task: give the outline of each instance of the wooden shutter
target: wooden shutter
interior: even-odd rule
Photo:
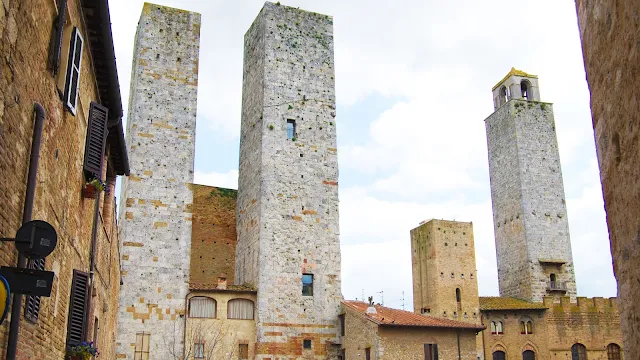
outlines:
[[[39,312],[41,300],[40,296],[27,295],[25,303],[25,311],[24,315],[26,319],[32,322],[37,322],[39,316]],[[44,270],[45,261],[43,258],[38,260],[30,260],[28,266],[29,269]]]
[[[64,29],[64,25],[66,21],[66,12],[67,0],[58,0],[58,16],[56,21],[55,26],[52,32],[52,36],[50,46],[50,67],[54,74],[57,74],[58,70],[59,70],[60,56],[62,48],[62,44]]]
[[[86,312],[87,301],[89,294],[89,274],[74,269],[71,292],[68,318],[67,337],[67,343],[71,345],[76,345],[86,340],[87,323]]]
[[[66,106],[72,113],[74,116],[76,113],[76,108],[80,74],[80,69],[82,57],[83,41],[77,27],[74,27],[72,33],[70,42],[68,62],[65,86],[64,98]]]
[[[84,163],[84,170],[89,173],[94,174],[96,178],[101,178],[104,156],[105,146],[108,133],[107,123],[108,117],[108,109],[92,101],[91,103],[88,120],[88,126],[85,146]]]
[[[425,360],[438,360],[438,353],[437,344],[424,344],[424,350]]]

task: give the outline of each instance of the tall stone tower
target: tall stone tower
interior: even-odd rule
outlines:
[[[256,359],[276,358],[280,355],[290,358],[323,358],[335,349],[330,345],[337,340],[337,320],[341,299],[338,206],[338,162],[336,146],[334,65],[332,17],[267,2],[245,35],[237,229],[238,237],[236,265],[236,284],[248,283],[258,287]]]
[[[122,284],[120,294],[117,348],[118,358],[134,359],[134,352],[148,351],[152,359],[169,359],[182,352],[185,299],[189,289],[192,187],[194,163],[200,15],[191,12],[145,3],[137,28],[133,61],[127,130],[127,143],[131,169],[131,175],[123,180],[121,199],[126,202],[120,218]]]
[[[495,112],[485,120],[488,146],[491,189],[500,292],[501,296],[510,296],[541,303],[543,296],[566,295],[575,300],[576,288],[563,183],[552,105],[540,101],[537,76],[513,69],[493,89]]]
[[[411,230],[414,312],[436,317],[441,317],[461,321],[476,323],[480,322],[479,304],[473,232],[473,223],[439,220],[433,219]]]

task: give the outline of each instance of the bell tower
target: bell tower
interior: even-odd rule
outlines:
[[[544,296],[558,295],[570,297],[575,302],[576,289],[565,197],[552,104],[541,102],[537,76],[513,68],[493,89],[494,112],[485,120],[489,158],[490,177],[500,296],[511,296],[529,301],[542,302]]]

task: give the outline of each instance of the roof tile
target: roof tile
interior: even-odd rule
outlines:
[[[542,310],[548,308],[542,303],[535,303],[526,301],[511,297],[479,297],[480,309],[481,311],[498,310]]]

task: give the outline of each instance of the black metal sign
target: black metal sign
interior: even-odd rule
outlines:
[[[0,267],[0,275],[6,278],[10,286],[12,293],[18,293],[28,295],[48,297],[50,296],[54,277],[54,272],[30,269],[8,267]]]
[[[15,245],[18,251],[24,256],[33,260],[41,259],[44,258],[53,252],[57,244],[57,234],[52,225],[44,221],[38,220],[34,220],[23,224],[16,234],[15,241]]]

